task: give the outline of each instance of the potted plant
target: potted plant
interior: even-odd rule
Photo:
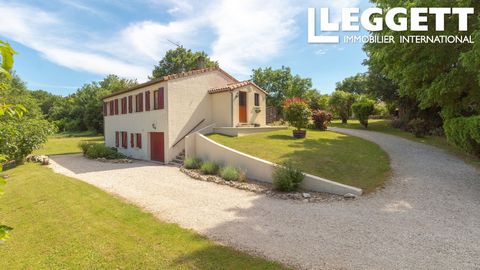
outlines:
[[[259,107],[255,107],[254,109],[255,113],[260,113],[261,112],[261,108]]]
[[[286,120],[290,123],[290,125],[296,128],[293,132],[293,138],[305,138],[306,134],[306,130],[301,129],[306,127],[312,114],[306,101],[300,98],[290,98],[285,101],[283,108],[284,110],[284,116]]]

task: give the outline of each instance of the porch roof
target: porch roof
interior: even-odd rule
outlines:
[[[223,87],[210,89],[207,93],[212,94],[224,92],[229,92],[234,90],[238,88],[245,87],[243,86],[251,85],[263,92],[263,93],[268,94],[267,92],[250,80],[245,80],[247,81],[243,81],[236,83],[227,84],[227,85]]]

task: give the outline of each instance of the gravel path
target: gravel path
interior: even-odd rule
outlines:
[[[352,201],[343,201],[324,203],[305,203],[275,199],[211,183],[193,180],[178,171],[175,167],[161,166],[146,162],[136,162],[132,164],[118,164],[102,163],[85,159],[78,155],[54,156],[52,166],[56,171],[78,178],[108,191],[119,195],[153,213],[161,219],[177,223],[186,228],[191,228],[221,243],[305,269],[480,269],[480,173],[459,159],[433,147],[389,135],[367,131],[342,129],[343,132],[377,142],[390,156],[394,174],[384,190]]]

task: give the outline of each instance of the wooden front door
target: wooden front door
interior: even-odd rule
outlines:
[[[245,92],[240,91],[239,94],[239,122],[242,123],[246,123],[247,121],[247,93]]]
[[[163,162],[165,162],[164,155],[164,133],[162,132],[151,132],[150,135],[150,144],[151,160]]]

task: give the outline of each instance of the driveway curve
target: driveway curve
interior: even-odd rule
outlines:
[[[174,167],[162,166],[146,162],[135,162],[131,164],[118,164],[104,163],[88,160],[78,155],[54,156],[52,166],[55,171],[75,177],[125,198],[153,213],[161,219],[177,223],[183,227],[193,229],[221,243],[303,269],[478,269],[480,262],[480,174],[476,169],[457,158],[439,149],[390,135],[360,130],[334,129],[336,131],[360,137],[378,144],[390,155],[393,173],[384,190],[350,201],[340,201],[325,203],[305,203],[275,199],[211,183],[193,180],[185,176]]]

